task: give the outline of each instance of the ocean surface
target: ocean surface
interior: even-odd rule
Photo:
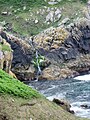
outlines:
[[[90,118],[90,74],[86,74],[88,75],[79,76],[74,78],[74,79],[59,80],[55,81],[57,80],[49,81],[51,80],[47,81],[33,81],[29,83],[29,87],[30,86],[34,88],[44,95],[45,97],[46,95],[47,99],[51,100],[52,102],[53,98],[66,99],[71,105],[71,110],[74,110],[76,116],[84,117],[89,118]],[[87,108],[81,107],[81,105],[85,105],[89,106]]]

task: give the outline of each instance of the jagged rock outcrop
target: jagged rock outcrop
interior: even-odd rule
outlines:
[[[0,34],[2,37],[3,38],[10,44],[13,51],[13,55],[12,66],[12,70],[18,78],[18,79],[23,80],[27,80],[32,79],[35,75],[35,69],[31,64],[32,57],[33,51],[32,53],[30,45],[26,44],[27,43],[18,38],[3,31],[3,29],[1,29],[0,32]]]
[[[42,78],[47,79],[63,79],[76,76],[85,71],[89,71],[90,67],[90,62],[89,64],[90,58],[90,21],[86,19],[82,19],[76,23],[72,24],[71,26],[67,27],[67,31],[66,33],[64,29],[65,35],[62,33],[62,37],[64,35],[64,36],[63,40],[58,37],[58,36],[60,33],[60,31],[54,31],[52,28],[51,33],[49,30],[49,32],[47,31],[43,33],[43,38],[42,38],[43,44],[46,44],[46,39],[44,38],[48,38],[51,36],[49,35],[54,36],[54,37],[49,40],[51,41],[56,41],[57,39],[57,43],[58,47],[52,49],[52,44],[50,45],[48,40],[46,47],[39,43],[46,51],[41,53],[46,56],[51,62],[51,65],[44,69],[43,71],[43,75],[41,76],[41,80]],[[37,39],[39,36],[37,37],[37,35],[35,40],[37,43]],[[49,49],[47,49],[47,45],[49,44]],[[55,34],[57,38],[55,39]],[[40,35],[42,36],[42,34]],[[46,36],[48,37],[45,37]]]
[[[33,58],[34,60],[35,54],[35,49],[37,49],[39,53],[45,57],[46,61],[44,66],[42,66],[42,73],[39,77],[39,79],[57,80],[62,79],[68,78],[76,76],[85,71],[89,71],[90,69],[90,25],[90,21],[87,19],[81,19],[76,23],[69,25],[70,26],[65,29],[64,27],[53,28],[48,29],[41,33],[35,36],[32,36],[29,40],[25,41],[22,40],[17,38],[12,35],[8,34],[2,30],[1,29],[0,35],[10,44],[12,49],[13,49],[13,53],[12,70],[20,80],[30,80],[35,79],[36,73],[37,72],[33,64],[32,63]],[[27,43],[27,41],[33,43],[33,47],[35,47],[36,48],[32,48],[32,45]]]
[[[0,69],[1,69],[7,72],[7,73],[11,73],[11,66],[13,57],[13,53],[11,52],[13,52],[9,43],[5,41],[7,40],[3,39],[0,35]]]

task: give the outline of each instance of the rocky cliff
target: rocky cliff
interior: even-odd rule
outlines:
[[[7,72],[7,73],[11,73],[11,72],[10,69],[11,71],[11,67],[13,56],[13,52],[9,43],[5,41],[7,40],[3,39],[0,35],[0,69],[1,69]]]
[[[90,56],[90,21],[86,19],[82,19],[76,23],[72,24],[71,25],[67,27],[67,31],[61,32],[63,29],[61,28],[57,28],[61,30],[59,31],[58,32],[56,27],[55,31],[56,30],[55,32],[53,28],[51,31],[51,32],[47,30],[47,32],[42,33],[43,35],[42,40],[45,45],[40,44],[41,48],[39,49],[43,48],[45,52],[42,52],[42,50],[41,50],[41,54],[45,55],[51,62],[50,66],[49,66],[43,70],[43,77],[45,77],[45,79],[62,79],[77,76],[75,75],[79,75],[79,73],[81,73],[85,71],[89,71],[90,67],[90,62],[89,64]],[[38,37],[38,35],[35,39],[35,41],[39,40],[41,39],[37,39]],[[49,46],[49,49],[47,49],[47,46]],[[46,43],[46,38],[48,39]],[[61,33],[61,36],[60,34]]]
[[[3,38],[10,44],[13,51],[13,55],[12,66],[12,70],[20,80],[28,80],[32,78],[32,77],[36,75],[33,74],[35,74],[35,70],[33,66],[31,65],[31,61],[33,57],[32,58],[33,53],[31,49],[31,46],[24,41],[12,35],[7,33],[4,31],[3,32],[3,28],[1,28],[0,33],[1,37]]]
[[[39,77],[39,79],[45,79],[52,80],[63,79],[72,77],[76,76],[85,71],[89,71],[90,67],[90,25],[90,21],[87,19],[80,19],[79,21],[73,24],[71,24],[65,28],[61,26],[57,28],[53,28],[48,29],[37,35],[27,39],[26,42],[24,39],[24,41],[12,35],[6,33],[5,31],[1,30],[0,34],[2,38],[3,38],[10,44],[12,49],[13,49],[13,54],[12,69],[13,71],[19,79],[24,80],[28,80],[35,79],[36,73],[37,72],[32,62],[35,56],[35,50],[38,50],[38,53],[43,56],[45,57],[45,63],[42,67],[41,65],[42,73]]]

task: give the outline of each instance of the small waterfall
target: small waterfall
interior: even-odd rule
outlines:
[[[37,74],[36,80],[38,81],[38,78],[42,71],[41,70],[39,63],[38,59],[39,61],[38,57],[39,58],[38,54],[39,56],[37,49],[36,51],[36,56],[37,68],[38,69]]]
[[[40,75],[41,75],[41,71],[42,72],[40,67],[39,60],[39,55],[38,51],[35,46],[35,43],[33,42],[33,38],[30,38],[29,43],[34,51],[35,51],[36,62],[37,66],[37,70],[36,81],[38,81],[39,74]]]

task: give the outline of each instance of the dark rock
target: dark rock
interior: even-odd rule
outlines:
[[[59,56],[58,56],[56,51],[52,51],[50,52],[45,56],[48,58],[48,59],[57,61],[58,63],[59,58],[60,60]]]
[[[71,105],[67,102],[67,101],[54,98],[53,101],[55,103],[60,106],[65,110],[73,114],[74,114],[74,111],[72,110],[70,110]]]
[[[90,106],[89,106],[85,104],[84,104],[79,107],[81,107],[86,109],[90,108]]]

